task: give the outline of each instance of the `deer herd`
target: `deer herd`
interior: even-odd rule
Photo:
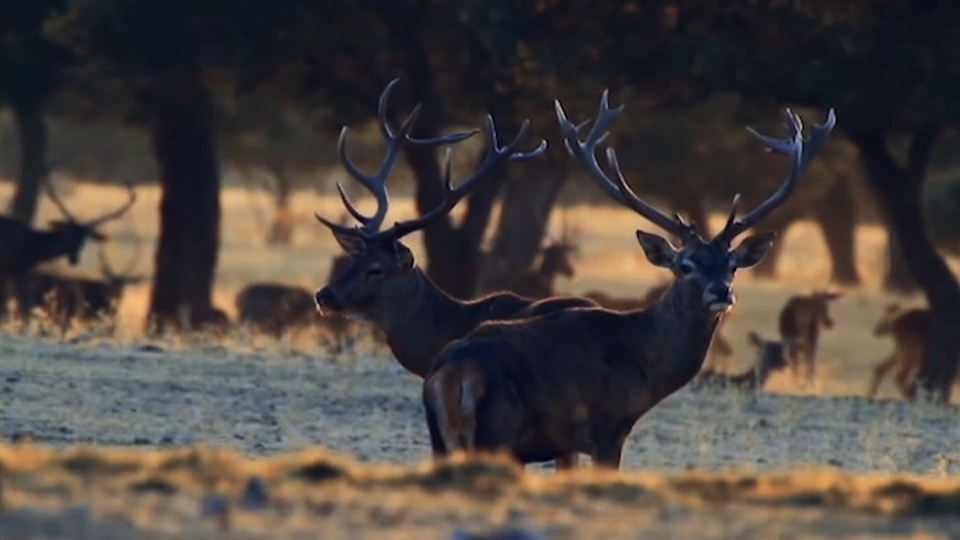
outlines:
[[[609,198],[670,234],[674,240],[642,229],[634,232],[642,253],[651,264],[669,271],[673,279],[650,289],[643,298],[616,298],[595,289],[577,297],[556,294],[555,279],[576,275],[572,259],[578,250],[565,223],[562,237],[543,248],[538,266],[517,280],[515,288],[464,301],[447,294],[427,277],[403,239],[444,217],[495,169],[543,156],[548,144],[543,140],[532,150],[523,150],[532,126],[525,119],[514,139],[501,146],[493,117],[485,119],[486,155],[467,179],[454,182],[451,164],[452,147],[482,131],[478,129],[422,140],[410,135],[420,109],[419,105],[394,128],[387,109],[397,78],[386,86],[379,98],[378,121],[387,148],[379,170],[371,175],[361,170],[347,155],[347,127],[343,128],[336,148],[345,171],[374,197],[376,208],[371,216],[358,211],[340,184],[336,185],[346,212],[338,221],[315,215],[345,252],[334,260],[326,285],[317,291],[274,282],[251,283],[235,296],[238,323],[273,337],[323,327],[337,338],[336,352],[353,346],[359,327],[371,328],[404,370],[422,379],[422,400],[430,443],[435,457],[457,452],[505,452],[522,464],[553,461],[559,470],[576,466],[578,454],[589,454],[597,467],[619,468],[626,439],[637,421],[664,399],[684,387],[720,386],[757,391],[773,373],[786,370],[809,383],[816,377],[816,353],[821,331],[834,327],[829,307],[841,294],[819,290],[789,298],[778,316],[779,340],[770,340],[751,330],[747,338],[756,351],[754,366],[742,373],[728,373],[733,346],[719,333],[736,300],[733,284],[738,270],[758,265],[775,240],[775,233],[756,231],[762,220],[788,199],[837,122],[834,111],[805,138],[801,118],[787,109],[788,138],[778,139],[749,130],[767,150],[789,157],[790,169],[770,198],[742,216],[738,212],[739,195],[734,197],[723,229],[711,238],[676,214],[670,216],[637,196],[626,181],[612,146],[597,152],[624,106],[611,107],[604,91],[596,117],[579,123],[571,120],[558,100],[553,104],[566,151]],[[130,186],[127,201],[118,209],[86,223],[74,218],[47,181],[47,193],[64,217],[45,231],[34,230],[11,218],[0,217],[0,272],[5,296],[13,291],[23,320],[38,306],[65,334],[74,320],[113,319],[126,286],[146,279],[128,271],[117,274],[100,251],[102,279],[78,279],[38,270],[37,266],[64,256],[75,266],[85,242],[108,239],[97,227],[124,214],[137,198]],[[443,200],[435,207],[415,218],[384,227],[390,206],[388,180],[406,145],[445,147]],[[930,316],[927,309],[893,304],[887,308],[873,333],[893,338],[895,352],[877,366],[867,394],[874,397],[883,378],[894,370],[896,385],[905,398],[912,398],[912,380],[922,360]]]

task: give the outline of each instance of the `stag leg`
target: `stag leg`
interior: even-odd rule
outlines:
[[[593,462],[594,468],[607,469],[619,469],[624,445],[633,423],[625,426],[621,423],[598,426],[594,431],[594,449],[591,455]]]
[[[887,359],[883,361],[875,367],[873,375],[867,391],[867,397],[874,398],[878,391],[880,385],[882,381],[897,364],[897,358],[896,354],[891,354]]]
[[[20,319],[20,327],[19,331],[22,335],[27,331],[30,322],[33,305],[32,300],[32,277],[29,273],[18,277],[15,281],[15,285],[18,310],[18,315]]]
[[[913,400],[915,396],[915,386],[912,384],[915,376],[915,371],[906,360],[905,358],[898,358],[899,370],[895,378],[898,387],[905,400]]]
[[[444,444],[442,435],[438,425],[435,412],[428,406],[425,410],[431,446],[434,458],[443,457],[447,455],[447,450]]]

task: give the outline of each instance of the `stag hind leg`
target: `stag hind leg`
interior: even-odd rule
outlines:
[[[448,364],[441,367],[424,381],[423,400],[425,408],[433,413],[435,425],[446,451],[451,452],[458,450],[471,452],[475,450],[477,439],[477,422],[478,408],[487,388],[487,377],[476,362],[467,361]]]

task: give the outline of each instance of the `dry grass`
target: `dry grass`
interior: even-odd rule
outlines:
[[[141,348],[140,330],[149,287],[132,287],[122,306],[119,337],[75,344],[0,335],[0,433],[31,432],[44,445],[64,448],[0,447],[0,536],[112,538],[323,537],[442,538],[458,527],[467,530],[522,526],[544,531],[549,538],[600,538],[939,537],[957,534],[960,486],[952,478],[958,473],[960,434],[955,428],[956,408],[862,399],[871,367],[889,352],[890,343],[873,338],[871,329],[888,298],[878,292],[886,235],[874,227],[858,231],[858,263],[867,283],[833,305],[837,327],[822,335],[819,387],[800,390],[788,375],[775,376],[764,395],[680,390],[639,423],[627,444],[624,473],[609,477],[585,471],[559,478],[532,466],[525,476],[501,463],[431,466],[416,377],[393,373],[390,355],[367,348],[352,356],[331,357],[308,341],[276,343],[239,334],[221,343],[165,342],[159,351]],[[296,232],[293,245],[282,250],[263,246],[264,222],[255,218],[267,201],[230,188],[224,192],[223,245],[217,279],[216,302],[233,315],[233,295],[250,280],[276,280],[315,288],[321,283],[338,248],[312,217],[314,210],[337,216],[339,202],[307,193],[294,197]],[[631,232],[647,225],[625,211],[575,206],[568,217],[584,234],[577,279],[560,285],[571,293],[597,288],[634,296],[665,277],[644,261]],[[745,335],[751,329],[775,337],[777,311],[788,295],[826,284],[825,248],[814,226],[803,222],[788,233],[781,279],[775,283],[754,281],[748,272],[737,279],[738,305],[724,331],[735,347],[737,369],[753,360]],[[151,272],[158,191],[145,187],[133,212],[109,229],[119,240],[107,246],[115,267],[124,265],[134,245],[126,235],[134,231],[147,241],[137,270]],[[119,190],[78,185],[66,202],[79,215],[93,215],[123,199]],[[243,510],[240,497],[253,475],[268,485],[268,509]],[[96,251],[88,248],[76,273],[97,274]],[[393,217],[411,216],[411,201],[398,197]],[[190,441],[208,444],[213,448],[150,449]],[[143,445],[143,451],[96,449],[104,445]],[[57,217],[45,200],[40,219]],[[319,446],[354,457],[346,458],[311,449]],[[230,511],[202,513],[225,502]],[[880,395],[894,395],[889,381]],[[411,247],[421,256],[417,237]]]

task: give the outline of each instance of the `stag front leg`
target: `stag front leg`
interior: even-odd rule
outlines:
[[[633,423],[626,424],[618,422],[601,425],[594,429],[594,449],[591,454],[594,468],[603,469],[619,469],[621,462],[624,445],[632,427]]]

